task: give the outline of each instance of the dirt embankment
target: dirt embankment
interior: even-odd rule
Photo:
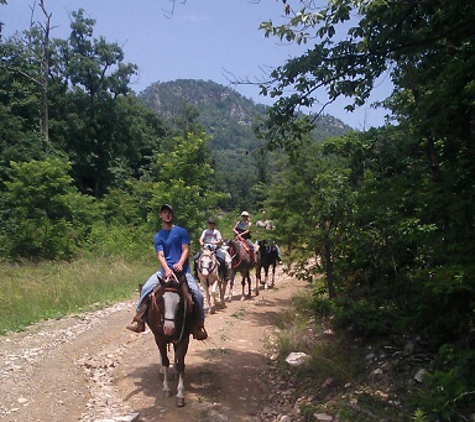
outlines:
[[[99,311],[38,324],[21,333],[0,338],[0,420],[15,422],[124,421],[128,420],[145,421],[259,421],[262,409],[266,407],[263,397],[263,387],[260,375],[266,368],[266,346],[275,334],[275,322],[281,312],[290,305],[291,296],[305,284],[288,278],[279,271],[275,289],[266,292],[262,290],[260,296],[241,302],[237,293],[227,308],[207,317],[206,325],[210,337],[204,343],[192,340],[186,361],[187,366],[185,374],[186,407],[176,409],[175,398],[162,398],[158,351],[149,329],[145,334],[137,335],[123,329],[130,321],[135,305],[135,299]],[[172,381],[172,388],[176,390],[176,381]]]

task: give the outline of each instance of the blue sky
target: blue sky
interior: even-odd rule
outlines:
[[[261,22],[271,19],[275,22],[284,21],[282,0],[176,0],[174,12],[171,17],[172,2],[168,0],[45,0],[46,9],[52,14],[52,24],[56,26],[51,35],[56,38],[66,38],[69,34],[70,12],[83,8],[88,16],[96,20],[94,37],[104,36],[108,42],[116,42],[123,47],[126,60],[139,66],[139,76],[133,80],[132,89],[139,93],[152,83],[184,78],[210,80],[228,86],[233,77],[259,82],[265,78],[264,70],[284,63],[286,59],[301,54],[307,47],[281,43],[277,39],[265,38],[263,32],[257,29]],[[4,22],[3,36],[8,36],[16,31],[28,28],[30,22],[33,0],[9,0],[6,6],[0,5],[0,21]],[[343,110],[345,102],[339,101],[324,110],[353,127],[360,129],[383,125],[385,112],[365,106],[350,114]],[[257,103],[272,104],[273,99],[260,96],[258,86],[243,85],[233,87],[239,92]],[[389,93],[389,83],[384,80],[375,91],[374,100],[384,99]],[[42,16],[38,8],[34,18],[41,21]]]

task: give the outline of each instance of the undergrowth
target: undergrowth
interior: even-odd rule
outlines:
[[[341,422],[391,421],[398,422],[414,420],[420,422],[475,421],[475,388],[474,384],[475,352],[446,345],[433,354],[422,339],[394,332],[390,309],[376,309],[360,304],[352,307],[350,301],[334,303],[326,298],[314,295],[311,288],[293,298],[293,306],[281,319],[279,326],[276,367],[283,378],[290,380],[300,393],[314,398],[311,403],[306,402],[300,406],[300,412],[308,422],[315,420],[313,414],[320,412],[331,414]],[[303,352],[310,356],[304,364],[291,368],[285,359],[292,352]],[[424,375],[419,378],[415,376],[418,372]]]

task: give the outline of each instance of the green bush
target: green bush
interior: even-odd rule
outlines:
[[[2,250],[4,257],[16,258],[41,259],[69,259],[75,256],[82,244],[89,225],[100,216],[99,211],[92,197],[80,194],[73,186],[71,177],[67,174],[70,170],[70,164],[59,158],[53,158],[42,161],[34,161],[19,163],[11,163],[12,170],[9,181],[5,182],[6,190],[2,204],[2,209],[3,220],[1,224],[3,241]]]
[[[84,248],[84,254],[99,257],[121,257],[129,260],[132,259],[149,259],[155,255],[153,245],[153,232],[149,231],[147,226],[132,227],[124,226],[108,225],[101,220],[91,227],[85,241]]]
[[[463,420],[469,420],[475,408],[475,350],[460,350],[451,345],[443,345],[436,356],[434,363],[434,369],[426,374],[423,379],[423,386],[418,389],[415,400],[418,407],[424,410],[430,420],[456,421]]]
[[[333,321],[334,327],[337,329],[347,330],[357,336],[368,340],[392,334],[396,331],[396,313],[394,309],[387,307],[377,306],[364,299],[356,300],[341,297],[332,301]]]

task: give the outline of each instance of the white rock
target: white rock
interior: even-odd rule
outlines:
[[[333,417],[332,416],[325,413],[315,413],[314,416],[317,421],[324,422],[331,422],[333,421]]]
[[[117,422],[134,422],[138,420],[139,414],[140,413],[129,413],[131,414],[122,417],[116,418],[115,418]]]
[[[287,356],[286,361],[289,365],[294,366],[299,366],[306,362],[310,357],[310,356],[302,352],[292,352]]]
[[[291,418],[287,415],[283,415],[280,420],[280,422],[291,422]]]
[[[421,383],[424,377],[427,373],[427,371],[423,369],[419,369],[416,374],[415,373],[414,379],[420,383]]]

